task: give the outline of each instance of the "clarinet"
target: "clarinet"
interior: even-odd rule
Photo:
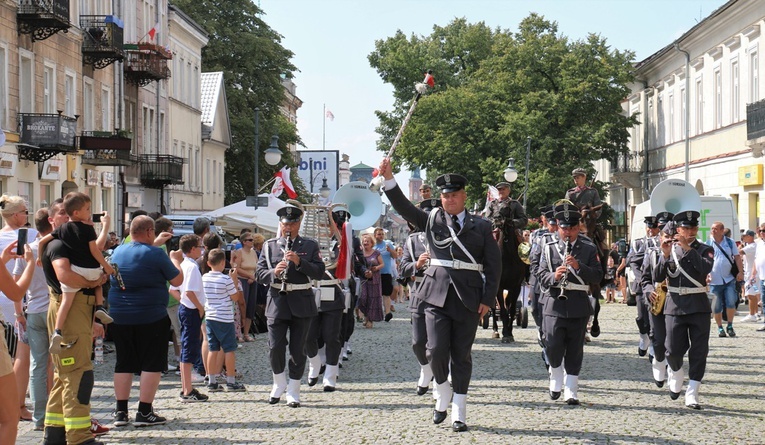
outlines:
[[[286,295],[288,291],[287,290],[287,275],[289,266],[289,262],[286,268],[282,271],[279,277],[281,281],[281,287],[279,291],[279,295]],[[291,237],[291,232],[287,231],[285,234],[287,241],[286,249],[284,252],[286,258],[286,251],[291,251],[292,247],[293,241]],[[281,260],[286,262],[286,259]]]
[[[567,275],[569,274],[567,269],[560,282],[560,287],[561,287],[559,296],[556,298],[563,301],[567,300],[569,298],[565,294],[565,288],[568,283]],[[566,254],[563,260],[565,266],[565,260],[571,253],[572,247],[568,237],[567,236],[565,240],[566,244]]]

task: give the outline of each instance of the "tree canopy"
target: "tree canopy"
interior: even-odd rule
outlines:
[[[202,52],[202,68],[204,72],[223,71],[231,126],[232,144],[225,157],[225,204],[239,201],[253,194],[255,130],[255,107],[260,109],[259,141],[260,145],[259,167],[260,187],[273,176],[274,172],[284,164],[294,166],[295,162],[286,149],[286,144],[299,142],[295,125],[287,120],[278,109],[285,95],[281,82],[283,77],[291,78],[296,69],[290,61],[293,53],[281,45],[282,36],[270,27],[261,19],[262,11],[251,0],[173,0],[174,4],[209,33],[209,42]],[[264,161],[264,152],[274,134],[279,135],[283,155],[281,165],[273,168]],[[293,184],[302,189],[302,185],[297,176],[293,174]]]
[[[522,191],[525,172],[526,140],[532,138],[528,198],[530,215],[538,215],[537,207],[562,198],[572,184],[570,173],[576,166],[592,170],[590,162],[601,158],[612,159],[627,150],[628,129],[637,122],[636,116],[623,116],[621,102],[630,92],[626,85],[632,80],[632,51],[613,50],[600,35],[590,34],[583,40],[572,41],[559,34],[557,24],[533,13],[520,23],[518,32],[489,28],[482,22],[471,24],[464,19],[455,19],[445,27],[435,26],[429,36],[405,36],[400,30],[392,37],[378,41],[368,59],[383,80],[394,87],[394,108],[390,111],[377,111],[380,138],[377,149],[387,152],[413,97],[413,85],[421,80],[424,69],[432,69],[436,82],[435,90],[422,98],[393,158],[394,163],[427,168],[429,177],[451,171],[465,175],[470,185],[468,192],[471,200],[483,204],[487,185],[500,182],[509,157],[515,158],[519,179],[512,193],[516,198]]]

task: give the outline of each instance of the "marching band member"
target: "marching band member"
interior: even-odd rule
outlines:
[[[644,357],[650,346],[649,331],[650,333],[649,309],[650,305],[647,301],[640,285],[640,279],[642,275],[644,258],[649,250],[658,246],[658,240],[656,237],[659,231],[658,222],[656,216],[646,216],[644,219],[646,236],[633,240],[630,251],[627,257],[627,261],[636,278],[637,284],[630,283],[631,288],[635,293],[637,312],[636,322],[639,330],[640,339],[638,349],[638,356]]]
[[[469,215],[464,208],[467,197],[465,190],[466,179],[462,175],[448,174],[438,176],[436,186],[440,189],[442,208],[433,210],[429,214],[413,205],[405,196],[396,183],[388,158],[383,158],[378,169],[384,180],[385,192],[393,207],[410,223],[425,233],[431,257],[416,295],[425,302],[425,319],[427,334],[427,354],[437,387],[437,398],[432,422],[439,424],[445,420],[449,402],[452,398],[452,430],[456,432],[467,431],[466,416],[466,398],[472,372],[471,351],[480,317],[486,314],[494,302],[499,283],[501,253],[492,236],[490,223],[482,218]],[[451,363],[452,388],[447,380]]]
[[[665,306],[666,336],[666,351],[669,368],[667,380],[671,399],[675,400],[679,397],[683,383],[683,357],[688,351],[689,371],[689,382],[685,397],[686,406],[695,409],[702,409],[697,399],[701,381],[704,376],[709,345],[710,316],[711,308],[706,289],[706,277],[711,272],[714,260],[713,248],[697,240],[699,211],[682,211],[674,216],[673,220],[677,225],[677,232],[674,236],[674,243],[663,242],[661,246],[662,253],[654,270],[653,282],[660,282],[668,278],[668,293]],[[670,231],[666,225],[663,231]]]
[[[273,386],[269,400],[270,405],[278,403],[282,394],[286,391],[288,406],[295,408],[300,406],[300,382],[305,369],[306,358],[305,345],[311,320],[318,313],[311,281],[322,279],[325,271],[325,266],[321,258],[318,244],[313,240],[302,238],[298,233],[303,212],[299,208],[287,206],[277,210],[277,215],[280,219],[280,229],[281,237],[268,240],[265,244],[257,265],[258,282],[265,285],[270,285],[266,308],[270,362],[273,374]],[[289,382],[285,374],[287,339],[288,329],[290,354],[289,369]]]
[[[548,365],[542,328],[543,312],[542,290],[537,276],[539,269],[539,263],[542,253],[544,245],[556,239],[558,227],[554,214],[553,206],[545,206],[540,209],[542,213],[541,220],[544,226],[533,233],[531,242],[532,246],[530,253],[530,278],[529,283],[532,290],[532,314],[538,330],[538,343],[542,349],[542,358],[546,367]]]
[[[581,215],[575,206],[565,203],[555,207],[555,217],[558,223],[558,238],[545,244],[539,266],[538,278],[545,293],[542,326],[549,365],[550,382],[549,391],[551,399],[556,400],[561,396],[561,387],[565,385],[564,399],[568,405],[578,405],[578,378],[581,367],[587,323],[593,310],[588,296],[589,284],[600,282],[603,272],[597,258],[596,247],[589,239],[579,233],[579,223]]]
[[[404,251],[399,272],[402,277],[414,277],[414,281],[410,286],[410,304],[412,331],[412,348],[420,366],[420,374],[417,385],[417,395],[424,395],[428,391],[433,375],[426,353],[427,334],[425,322],[425,302],[417,297],[417,291],[423,280],[424,273],[428,266],[430,256],[425,245],[425,234],[410,224],[410,233],[404,245]],[[420,209],[429,212],[434,208],[441,207],[440,199],[424,199],[419,205]]]
[[[641,269],[640,284],[645,305],[650,308],[657,298],[656,287],[663,284],[653,282],[653,272],[662,253],[659,247],[662,242],[671,242],[674,234],[674,223],[670,221],[674,215],[669,212],[662,212],[655,216],[660,231],[658,244],[646,251]],[[652,366],[653,378],[657,387],[662,388],[667,377],[666,349],[665,345],[666,335],[666,324],[663,310],[664,304],[661,304],[661,313],[655,314],[649,310],[648,315],[650,326],[649,337],[653,354],[649,356]],[[665,233],[663,230],[669,222],[670,226]]]

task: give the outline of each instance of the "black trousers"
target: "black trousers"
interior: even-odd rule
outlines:
[[[666,325],[666,337],[665,344],[668,364],[673,371],[677,371],[682,367],[684,354],[688,352],[689,369],[688,376],[690,380],[701,381],[704,375],[709,348],[710,324],[710,313],[695,313],[686,315],[665,315]]]
[[[443,383],[447,380],[451,364],[452,386],[454,394],[467,394],[472,372],[472,359],[471,350],[476,334],[478,324],[479,314],[466,308],[457,295],[455,289],[450,285],[443,308],[428,304],[425,309],[425,319],[427,335],[427,356],[437,384]]]
[[[636,296],[636,304],[637,314],[636,321],[640,334],[649,334],[650,329],[651,327],[649,317],[650,312],[650,308],[644,298],[642,294]]]
[[[311,321],[312,318],[297,318],[293,317],[291,320],[268,318],[268,330],[269,358],[273,374],[279,374],[284,372],[286,365],[286,353],[287,345],[289,344],[290,359],[289,362],[289,379],[298,380],[302,378],[306,365],[305,345],[308,334]],[[287,339],[287,332],[289,329],[289,343]]]
[[[543,314],[542,316],[543,306],[541,300],[541,292],[532,292],[531,306],[532,310],[532,315],[534,319],[536,326],[541,328],[542,324]]]
[[[412,338],[412,349],[420,365],[428,365],[427,352],[427,331],[425,318],[425,314],[421,314],[413,311],[411,314]]]
[[[655,315],[649,312],[649,318],[651,327],[649,335],[654,351],[654,357],[659,362],[665,359],[666,355],[666,348],[665,343],[667,330],[666,329],[666,322],[664,314]]]
[[[351,296],[351,307],[343,314],[341,324],[341,341],[344,343],[349,341],[354,331],[356,322],[355,317],[355,309],[358,297],[354,293]]]
[[[318,354],[318,350],[322,345],[326,345],[326,365],[337,365],[343,342],[341,339],[341,327],[343,315],[342,309],[332,311],[323,311],[319,312],[318,316],[313,318],[311,322],[305,348],[307,357],[313,357]]]
[[[553,317],[555,316],[544,316],[542,329],[544,334],[547,356],[549,365],[554,368],[561,366],[565,357],[565,370],[567,374],[578,376],[580,371],[583,360],[583,352],[585,340],[586,329],[589,317],[569,318]]]

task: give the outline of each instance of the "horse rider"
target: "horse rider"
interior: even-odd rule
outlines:
[[[679,397],[683,384],[683,356],[688,352],[689,372],[689,381],[685,396],[685,405],[693,409],[701,409],[698,399],[699,388],[705,371],[709,346],[711,305],[707,295],[706,281],[707,275],[711,272],[714,261],[714,251],[712,247],[700,242],[696,238],[700,213],[694,210],[678,212],[672,219],[677,231],[673,238],[674,243],[664,241],[661,245],[662,254],[659,258],[653,274],[653,282],[668,280],[668,292],[664,310],[666,326],[666,346],[667,362],[669,366],[667,383],[671,399],[675,400]],[[663,230],[667,233],[671,231],[669,222]]]
[[[495,186],[499,193],[499,199],[490,202],[486,210],[486,218],[491,221],[495,238],[503,240],[502,247],[503,255],[509,254],[514,255],[513,249],[517,249],[517,244],[513,242],[516,238],[516,231],[521,230],[527,225],[528,219],[523,205],[510,197],[511,184],[507,182],[500,182]],[[502,343],[515,342],[512,332],[513,326],[511,320],[515,315],[516,305],[522,277],[517,277],[517,290],[514,283],[508,282],[510,274],[517,274],[526,275],[522,270],[507,270],[503,267],[499,290],[496,297],[500,304],[500,317],[503,323],[502,334]],[[503,290],[509,291],[505,297]]]
[[[649,310],[650,306],[643,293],[640,283],[643,267],[643,261],[648,251],[659,246],[659,240],[657,236],[659,232],[659,224],[657,216],[649,215],[644,218],[645,228],[645,236],[632,241],[629,252],[627,256],[627,262],[633,273],[636,278],[637,283],[629,282],[630,290],[634,293],[636,300],[637,315],[636,320],[640,336],[638,350],[638,356],[644,357],[650,348],[650,357],[654,355],[649,336],[650,329]]]
[[[303,238],[298,234],[303,213],[301,209],[291,206],[285,206],[277,211],[280,222],[281,237],[268,240],[265,244],[257,265],[258,282],[270,286],[266,308],[270,364],[273,375],[273,386],[269,400],[270,405],[278,403],[282,394],[286,391],[288,406],[295,408],[300,406],[300,384],[305,368],[306,359],[305,345],[311,321],[318,314],[311,280],[319,280],[323,278],[325,270],[318,244],[314,240]],[[287,344],[290,350],[289,370],[289,382],[285,373]],[[289,342],[286,334],[289,329]]]
[[[652,353],[648,356],[651,363],[654,382],[660,389],[665,384],[667,377],[666,349],[665,345],[666,335],[666,329],[665,318],[662,303],[661,311],[657,314],[649,310],[648,315],[650,326],[649,336]],[[653,272],[658,262],[659,257],[662,253],[659,247],[663,241],[672,242],[673,233],[660,232],[658,236],[658,243],[646,250],[641,268],[640,284],[643,303],[649,309],[657,298],[656,287],[663,284],[653,282]],[[658,214],[654,217],[660,231],[672,220],[674,214],[665,211]]]
[[[410,305],[412,332],[412,348],[420,366],[420,373],[416,393],[421,396],[427,393],[433,374],[426,354],[427,332],[425,322],[425,302],[417,296],[417,291],[424,278],[424,273],[428,266],[430,256],[425,244],[425,234],[410,224],[410,233],[406,240],[399,273],[403,277],[414,279],[410,287]],[[420,209],[429,212],[434,208],[441,208],[441,203],[439,199],[432,198],[421,201],[419,205]]]
[[[593,310],[588,297],[589,285],[601,281],[603,273],[598,260],[595,245],[586,237],[580,234],[579,224],[581,215],[576,207],[568,203],[564,203],[555,207],[555,217],[558,223],[558,237],[544,245],[538,271],[538,279],[545,293],[542,326],[549,365],[549,394],[552,400],[560,398],[562,386],[564,390],[564,400],[569,405],[579,405],[578,392],[578,377],[581,369],[587,324]]]
[[[548,365],[542,328],[543,310],[542,292],[537,275],[539,268],[539,263],[544,245],[556,239],[558,227],[554,214],[553,206],[548,205],[540,208],[541,213],[540,218],[543,226],[533,232],[531,240],[530,263],[530,277],[529,284],[532,290],[532,315],[538,330],[538,343],[542,349],[542,358],[546,367]]]
[[[386,195],[396,211],[407,221],[424,232],[431,256],[429,265],[417,290],[417,296],[425,302],[425,321],[427,333],[427,354],[437,387],[437,397],[432,421],[440,425],[446,418],[448,405],[453,396],[451,410],[452,428],[454,432],[467,431],[466,416],[466,399],[472,371],[471,350],[480,318],[487,313],[494,300],[499,285],[501,253],[492,235],[491,224],[482,218],[471,215],[465,209],[467,195],[464,189],[467,181],[462,175],[448,173],[438,177],[435,184],[440,190],[442,207],[428,213],[413,205],[397,185],[388,158],[381,160],[378,171],[383,175]],[[447,379],[451,365],[452,387]]]

